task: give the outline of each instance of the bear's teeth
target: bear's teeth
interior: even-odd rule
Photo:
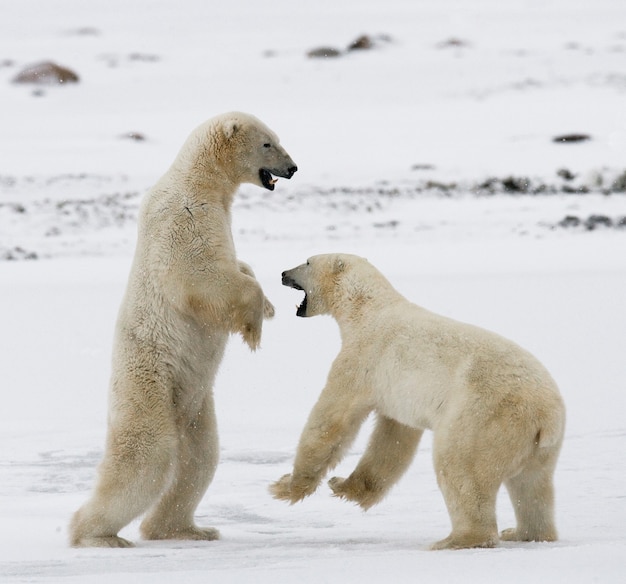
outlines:
[[[274,178],[271,178],[269,182],[273,185],[273,184],[277,183],[278,179]]]

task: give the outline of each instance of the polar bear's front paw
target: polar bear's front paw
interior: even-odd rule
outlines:
[[[282,476],[279,480],[270,485],[269,490],[272,496],[277,499],[289,501],[291,498],[291,474],[287,474]]]
[[[245,343],[246,343],[253,352],[257,350],[260,344],[261,338],[261,328],[251,323],[246,323],[241,331],[241,334]]]
[[[365,481],[355,480],[352,476],[346,479],[338,477],[334,477],[329,480],[328,484],[332,491],[334,496],[357,503],[362,508],[366,510],[378,503],[384,495],[383,490],[374,488]]]
[[[344,495],[343,485],[346,483],[346,479],[339,477],[333,477],[327,482],[332,491],[335,496],[343,497]]]
[[[269,490],[273,497],[277,499],[287,501],[293,504],[300,501],[315,492],[317,485],[315,482],[309,479],[294,479],[291,474],[286,474],[270,486]]]
[[[266,298],[268,297],[264,297],[264,318],[266,319],[270,319],[274,317],[275,315],[275,308],[271,302]]]

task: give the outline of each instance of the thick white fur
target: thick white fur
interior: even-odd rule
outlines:
[[[425,428],[433,431],[433,457],[437,479],[451,517],[452,533],[434,545],[433,549],[484,547],[496,546],[499,539],[496,522],[496,495],[502,483],[506,485],[515,510],[517,526],[499,535],[504,540],[555,541],[553,474],[563,438],[565,411],[557,386],[547,371],[534,357],[514,343],[491,332],[429,312],[403,298],[379,272],[362,257],[332,254],[312,257],[307,263],[284,273],[282,283],[305,290],[306,303],[299,315],[332,314],[341,328],[342,348],[331,368],[326,385],[302,432],[292,473],[283,477],[269,488],[275,497],[294,503],[313,493],[329,470],[339,462],[354,439],[363,420],[374,410],[378,418],[367,448],[353,473],[346,479],[334,477],[328,482],[335,495],[355,502],[365,509],[379,502],[409,466]]]
[[[74,546],[126,547],[132,544],[116,534],[133,519],[148,512],[140,528],[144,539],[218,539],[217,529],[196,527],[193,514],[213,477],[218,459],[218,441],[213,398],[213,384],[230,333],[240,333],[253,351],[259,346],[263,319],[274,315],[274,308],[265,297],[249,266],[237,260],[231,232],[231,203],[240,183],[247,182],[263,186],[258,170],[263,167],[280,176],[291,176],[297,168],[272,131],[253,116],[235,112],[213,118],[196,129],[189,137],[171,167],[145,197],[140,213],[137,247],[115,332],[106,448],[92,498],[75,513],[70,526],[70,543]]]

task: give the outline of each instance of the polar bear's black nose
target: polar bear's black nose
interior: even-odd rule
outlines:
[[[294,278],[289,275],[288,271],[286,271],[282,273],[282,284],[289,287],[294,288],[298,290],[303,290],[303,289],[294,279]]]
[[[295,173],[298,169],[296,165],[293,166],[287,169],[287,174],[286,178],[290,179]]]

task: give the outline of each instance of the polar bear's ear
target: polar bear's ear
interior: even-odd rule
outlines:
[[[234,119],[229,119],[224,122],[223,130],[226,138],[230,139],[236,134],[240,127],[240,125],[238,121]]]

